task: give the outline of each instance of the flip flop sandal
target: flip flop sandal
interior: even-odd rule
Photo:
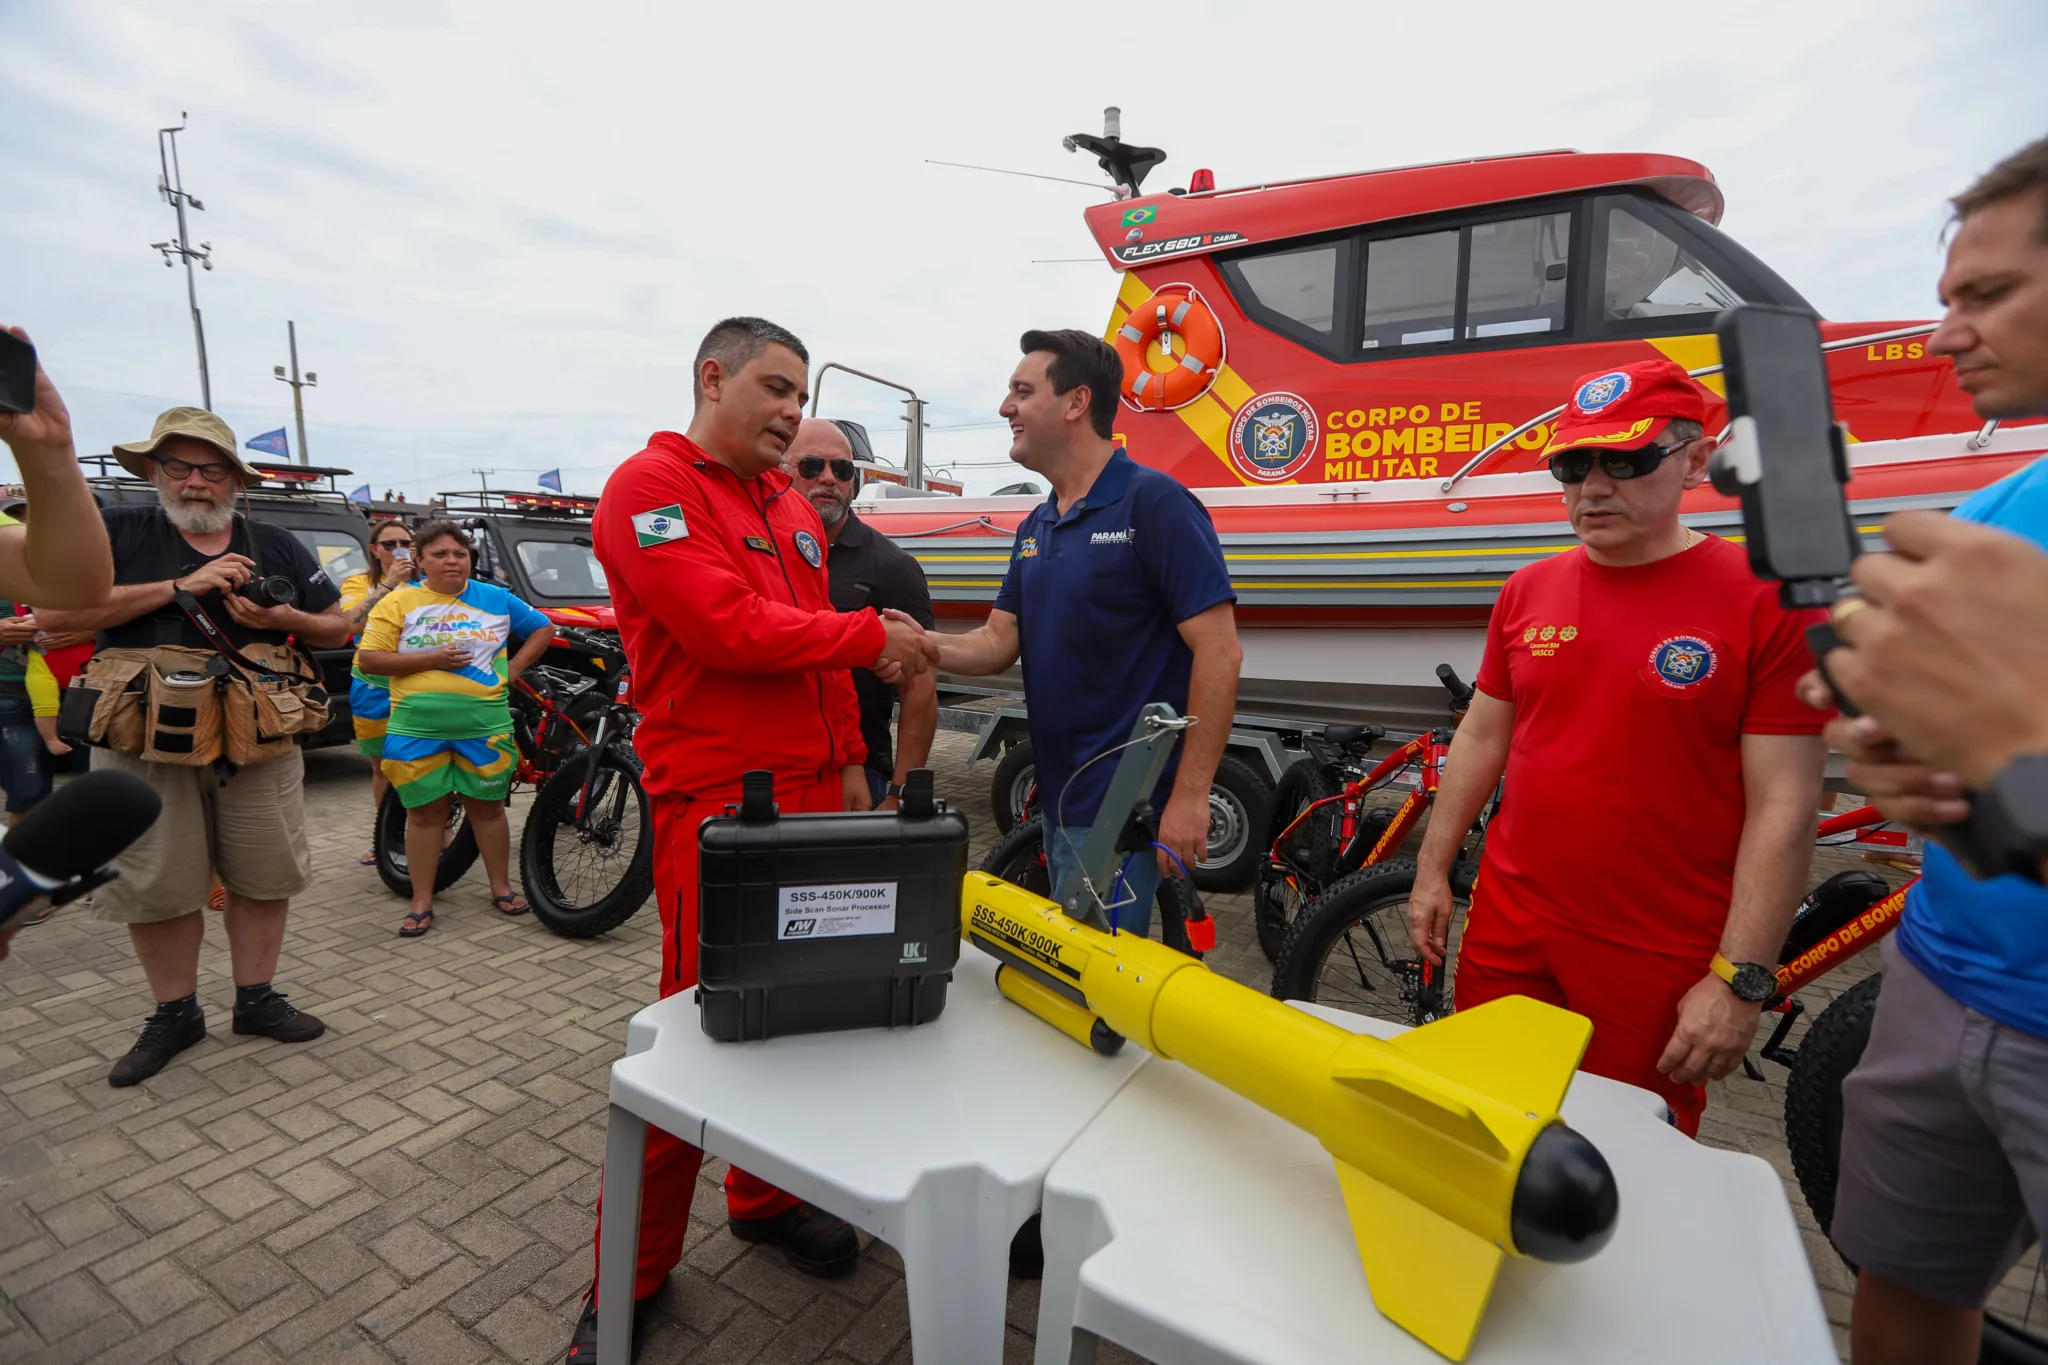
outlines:
[[[516,893],[508,893],[501,896],[492,896],[492,903],[505,915],[509,917],[528,913],[531,907],[527,904],[522,903],[515,906],[511,902],[524,900]]]
[[[430,910],[425,912],[408,912],[397,932],[399,936],[413,938],[425,935],[432,926],[435,911]]]
[[[377,860],[375,850],[365,852],[359,856],[358,862],[359,866],[374,866]]]

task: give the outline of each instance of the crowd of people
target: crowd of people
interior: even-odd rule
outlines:
[[[2048,459],[1981,491],[1952,514],[1898,513],[1831,616],[1840,644],[1814,667],[1805,630],[1828,616],[1784,609],[1732,544],[1687,528],[1679,507],[1714,453],[1704,393],[1676,364],[1652,361],[1583,377],[1543,452],[1580,544],[1513,575],[1494,608],[1475,697],[1452,748],[1421,850],[1409,929],[1417,951],[1440,961],[1449,948],[1452,865],[1465,829],[1503,777],[1511,796],[1490,830],[1460,949],[1456,1006],[1522,993],[1586,1014],[1595,1027],[1584,1067],[1661,1094],[1677,1127],[1695,1134],[1712,1082],[1747,1055],[1808,866],[1827,746],[1886,815],[1930,834],[1927,869],[1884,952],[1885,986],[1868,1052],[1847,1083],[1835,1240],[1861,1269],[1852,1336],[1858,1363],[1973,1361],[1985,1298],[2048,1218]],[[739,798],[744,772],[770,769],[782,812],[886,809],[929,754],[936,720],[935,669],[973,676],[1022,665],[1056,892],[1104,798],[1111,767],[1088,762],[1128,736],[1142,706],[1162,701],[1196,721],[1152,796],[1159,850],[1125,868],[1123,927],[1143,933],[1157,883],[1203,855],[1208,791],[1230,727],[1241,660],[1231,583],[1210,517],[1190,491],[1112,444],[1123,365],[1108,344],[1083,330],[1026,331],[1002,406],[1014,459],[1053,487],[1019,527],[996,605],[977,629],[941,635],[917,564],[855,514],[860,472],[844,430],[804,413],[809,355],[794,333],[757,317],[715,325],[695,355],[688,430],[657,433],[610,477],[592,526],[644,718],[636,736],[652,806],[663,998],[696,984],[697,826]],[[256,479],[218,417],[178,407],[115,457],[156,490],[156,506],[96,509],[79,472],[61,399],[40,373],[36,412],[0,417],[35,515],[1,529],[0,736],[10,813],[47,779],[23,760],[51,658],[93,636],[98,648],[81,685],[132,656],[190,658],[223,681],[250,655],[287,678],[293,644],[357,645],[351,698],[359,744],[406,808],[410,867],[437,862],[453,796],[464,801],[501,912],[527,908],[510,885],[503,799],[515,764],[506,688],[549,647],[547,620],[503,588],[476,580],[468,537],[448,520],[378,528],[368,571],[337,587],[290,534],[236,514],[235,493]],[[93,913],[126,927],[156,1007],[109,1081],[135,1085],[205,1034],[196,981],[204,905],[217,877],[236,990],[234,1031],[305,1043],[325,1027],[273,987],[290,899],[309,882],[301,756],[260,726],[235,763],[234,723],[180,702],[175,669],[151,695],[139,740],[108,719],[93,759],[143,778],[164,798],[160,822],[121,858]],[[1984,418],[2048,417],[2048,139],[2017,152],[1959,197],[1930,353],[1947,357]],[[817,1276],[850,1274],[860,1251],[850,1225],[735,1167],[724,1183],[730,1229]],[[648,1135],[634,1297],[650,1299],[680,1259],[701,1152],[673,1134]],[[418,875],[404,936],[432,927],[433,877]],[[595,1354],[594,1286],[566,1358],[587,1365]],[[290,602],[264,602],[237,590],[275,576],[292,581]]]

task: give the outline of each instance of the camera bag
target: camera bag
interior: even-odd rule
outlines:
[[[793,1033],[916,1025],[939,1017],[959,951],[961,886],[967,869],[968,826],[964,815],[933,799],[932,773],[924,768],[911,773],[898,811],[778,815],[768,771],[748,772],[741,804],[703,823],[699,835],[699,1008],[704,1033],[719,1041],[755,1040]]]

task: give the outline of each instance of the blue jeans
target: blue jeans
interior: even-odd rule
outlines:
[[[1148,936],[1155,900],[1162,878],[1154,849],[1126,856],[1123,873],[1111,887],[1096,886],[1095,890],[1112,908],[1105,910],[1115,930]],[[1048,826],[1046,850],[1055,899],[1064,880],[1078,872],[1079,851],[1085,846],[1089,826]]]
[[[0,787],[5,789],[5,812],[17,815],[26,812],[50,793],[53,779],[51,759],[35,726],[31,703],[25,698],[0,697]]]
[[[894,779],[892,774],[882,772],[871,767],[865,767],[864,772],[867,780],[871,801],[871,807],[878,806],[885,797],[887,785]]]

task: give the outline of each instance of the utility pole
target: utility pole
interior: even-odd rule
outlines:
[[[307,386],[317,386],[317,374],[309,371],[300,377],[296,347],[295,322],[288,320],[288,337],[291,368],[288,378],[284,366],[273,366],[273,374],[278,380],[289,383],[293,389],[295,414],[298,442],[298,460],[303,466],[310,463],[303,412],[302,389]]]
[[[203,212],[203,203],[183,190],[175,137],[185,128],[190,116],[181,110],[181,124],[174,128],[159,129],[160,174],[159,193],[176,211],[177,235],[175,240],[151,244],[162,253],[167,268],[172,265],[174,256],[183,260],[187,274],[188,300],[194,328],[201,386],[202,406],[211,411],[210,384],[202,317],[196,298],[196,284],[191,265],[196,258],[207,272],[214,268],[210,258],[211,242],[201,242],[196,248],[190,245],[187,229],[186,205]]]
[[[477,469],[473,468],[472,472],[477,473],[480,479],[480,486],[482,491],[488,495],[488,475],[496,471],[493,469]]]

